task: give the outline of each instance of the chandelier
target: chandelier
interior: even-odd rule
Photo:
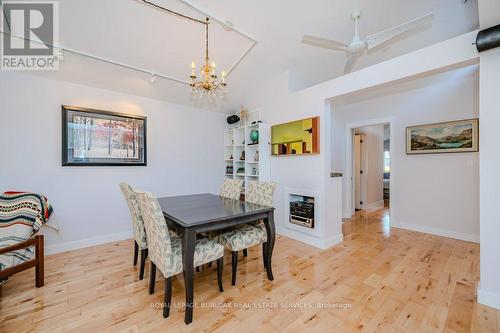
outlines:
[[[200,75],[200,80],[196,73],[196,66],[194,60],[191,64],[191,73],[190,77],[191,81],[190,85],[192,88],[193,92],[213,93],[216,92],[221,91],[227,86],[226,79],[226,74],[223,70],[221,73],[221,78],[219,81],[215,69],[216,69],[215,62],[210,63],[209,52],[209,18],[207,17],[205,22],[206,30],[206,39],[205,62],[201,68]]]

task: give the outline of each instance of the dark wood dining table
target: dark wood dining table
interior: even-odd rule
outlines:
[[[260,205],[232,199],[225,198],[212,194],[199,194],[159,198],[158,200],[168,225],[173,227],[182,234],[182,250],[186,297],[185,324],[191,323],[193,318],[193,311],[194,263],[193,263],[196,238],[198,234],[221,230],[242,224],[263,219],[268,237],[264,247],[264,259],[268,280],[274,280],[272,269],[272,254],[275,242],[274,207]]]

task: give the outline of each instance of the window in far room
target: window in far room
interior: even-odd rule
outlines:
[[[384,151],[384,173],[390,173],[390,151]]]

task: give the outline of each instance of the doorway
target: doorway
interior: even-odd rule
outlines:
[[[385,207],[392,211],[391,199],[392,195],[390,190],[393,177],[391,177],[392,165],[390,157],[392,149],[392,138],[391,127],[392,119],[385,119],[383,120],[376,120],[353,124],[348,124],[346,130],[348,136],[347,141],[346,153],[347,159],[347,185],[347,208],[351,216],[360,211],[374,211]]]

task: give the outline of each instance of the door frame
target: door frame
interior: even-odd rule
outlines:
[[[357,205],[361,209],[365,209],[367,188],[366,187],[367,154],[366,146],[366,134],[357,133],[356,129],[353,129],[353,193],[354,198],[353,205],[355,210]],[[360,171],[364,171],[359,175],[356,166],[356,136],[360,136],[360,146],[359,159],[360,157],[359,165]],[[360,197],[356,198],[357,186],[356,178],[359,176],[359,196]]]
[[[385,118],[381,118],[369,119],[357,122],[346,123],[346,194],[347,208],[348,218],[352,216],[355,212],[355,194],[354,187],[355,185],[353,177],[354,171],[354,162],[353,164],[354,156],[354,131],[356,128],[368,126],[387,124],[390,126],[390,150],[391,160],[390,165],[391,169],[390,188],[390,215],[393,216],[394,206],[393,202],[395,178],[393,172],[394,141],[394,117],[389,117]]]

